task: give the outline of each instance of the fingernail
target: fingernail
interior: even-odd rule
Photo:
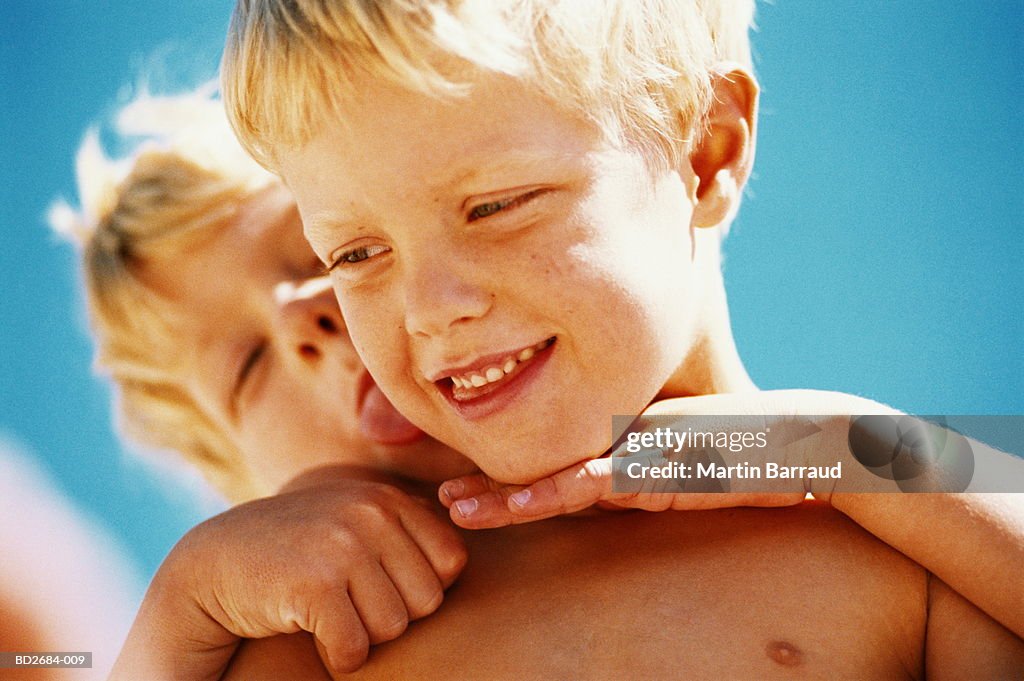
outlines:
[[[512,503],[521,508],[525,507],[529,502],[532,496],[532,492],[528,489],[524,489],[509,496],[509,498]]]
[[[460,480],[452,480],[443,483],[442,488],[443,493],[450,501],[461,497],[465,490],[465,484]]]
[[[479,505],[477,498],[470,498],[468,499],[460,500],[455,502],[454,505],[459,514],[464,517],[468,517],[476,511]]]

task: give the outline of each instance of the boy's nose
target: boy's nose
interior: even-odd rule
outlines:
[[[442,259],[427,257],[425,261],[406,268],[405,285],[405,321],[407,334],[417,336],[436,337],[444,334],[456,325],[485,315],[492,305],[493,297],[485,288],[469,280],[449,265],[458,259]]]
[[[344,330],[344,323],[328,277],[318,277],[298,282],[280,282],[274,289],[276,307],[275,332],[279,334],[283,347],[292,349],[298,357],[308,361],[316,361],[324,354],[326,343],[340,335]]]

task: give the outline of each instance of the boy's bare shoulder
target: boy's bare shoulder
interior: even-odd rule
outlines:
[[[677,678],[681,676],[759,677],[796,667],[813,676],[828,676],[840,671],[861,678],[919,677],[922,668],[928,588],[926,572],[828,507],[807,504],[787,509],[730,509],[719,511],[653,514],[634,512],[580,516],[470,534],[470,564],[436,615],[414,624],[402,638],[374,649],[361,677],[435,678],[441,672],[461,679],[486,671],[488,678],[549,676]],[[308,640],[290,643],[299,657],[315,652]],[[256,646],[240,654],[239,665],[260,652]]]
[[[930,680],[941,681],[971,678],[984,679],[1001,679],[1024,678],[1024,641],[980,610],[933,575],[929,585],[929,611],[925,665]]]

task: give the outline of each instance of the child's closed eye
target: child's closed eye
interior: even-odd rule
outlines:
[[[268,345],[265,340],[259,340],[252,347],[246,355],[237,372],[230,396],[230,412],[237,417],[243,393],[260,363],[265,357]]]

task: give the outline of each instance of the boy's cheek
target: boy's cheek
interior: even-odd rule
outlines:
[[[406,333],[400,317],[394,313],[396,306],[386,301],[381,297],[372,297],[366,294],[357,294],[335,282],[335,294],[340,306],[350,340],[364,364],[377,381],[387,392],[387,388],[380,382],[383,373],[380,368],[387,365],[386,360],[397,362],[402,358],[395,354],[399,336]]]

